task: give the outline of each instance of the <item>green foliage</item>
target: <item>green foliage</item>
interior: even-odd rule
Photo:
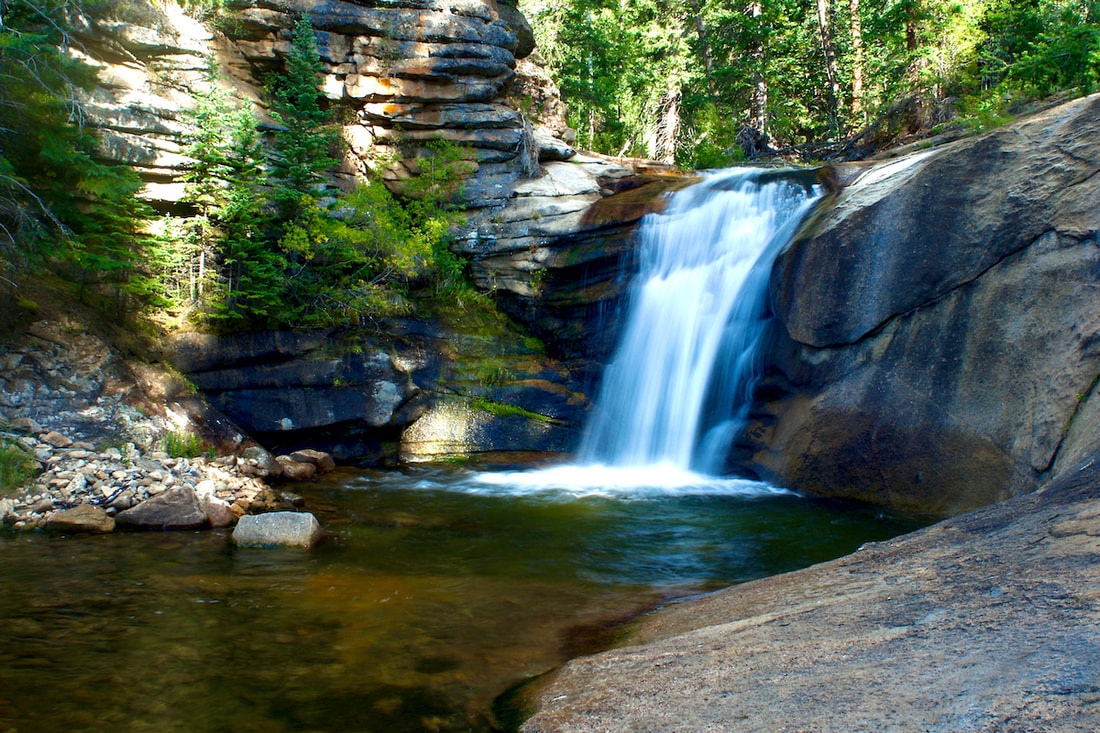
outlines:
[[[201,455],[207,454],[210,450],[204,440],[198,436],[192,434],[170,431],[163,437],[163,450],[174,458],[194,458]]]
[[[996,124],[1015,105],[1065,89],[1083,94],[1100,87],[1100,0],[859,0],[855,3],[825,0],[831,43],[837,58],[836,96],[825,65],[824,42],[815,4],[790,0],[690,0],[684,4],[656,0],[522,0],[523,7],[571,112],[570,124],[578,129],[578,144],[605,153],[667,157],[663,139],[674,132],[676,162],[696,169],[736,163],[743,126],[766,132],[777,147],[803,146],[807,149],[873,122],[890,136],[902,136],[949,121],[960,109],[974,130]],[[758,92],[766,92],[766,113],[762,128],[752,115]],[[862,86],[856,100],[856,77]]]
[[[35,473],[37,465],[31,456],[18,444],[8,440],[0,438],[0,496],[26,486]]]
[[[106,165],[94,159],[95,139],[74,122],[82,117],[75,90],[89,86],[93,77],[88,68],[58,48],[72,42],[65,29],[69,0],[11,0],[5,4],[0,37],[0,268],[50,267],[83,286],[111,283],[119,294],[144,294],[149,280],[138,268],[147,239],[140,233],[151,212],[136,196],[142,185],[135,173],[127,167]]]
[[[68,0],[13,0],[5,5],[0,35],[0,240],[0,270],[47,265],[83,285],[110,283],[115,293],[230,328],[306,326],[361,322],[363,318],[409,312],[411,292],[456,299],[472,297],[461,260],[450,249],[450,231],[461,215],[451,203],[472,167],[468,153],[440,139],[417,143],[415,175],[401,182],[401,201],[375,176],[342,197],[326,187],[323,176],[335,163],[337,137],[318,86],[323,65],[316,49],[314,31],[304,17],[297,20],[284,70],[269,80],[270,109],[279,126],[265,151],[250,105],[232,100],[212,60],[197,92],[191,133],[183,152],[194,161],[183,180],[194,216],[152,223],[138,196],[141,180],[127,167],[102,165],[94,159],[95,140],[71,120],[80,118],[72,88],[91,81],[91,73],[57,49],[70,41],[64,30]],[[186,8],[199,15],[220,9],[221,0],[194,0]]]
[[[229,328],[304,326],[357,323],[366,318],[409,312],[409,290],[429,286],[438,294],[460,294],[465,286],[462,262],[449,250],[449,232],[459,215],[449,203],[469,167],[463,151],[441,140],[426,141],[419,151],[417,175],[404,182],[405,201],[396,199],[377,176],[369,178],[351,192],[335,198],[320,177],[335,161],[328,155],[337,140],[330,130],[331,115],[324,109],[318,87],[321,64],[310,25],[303,17],[295,25],[293,43],[284,71],[269,81],[273,113],[281,127],[271,139],[270,173],[265,173],[257,123],[248,109],[237,109],[224,90],[216,66],[210,65],[193,120],[196,129],[185,152],[196,161],[188,175],[186,199],[197,209],[186,237],[168,237],[158,252],[170,282],[162,282],[162,290],[177,293],[177,301],[200,305],[196,312]]]
[[[1009,105],[1002,93],[998,93],[987,96],[975,96],[969,97],[963,102],[961,119],[962,123],[974,133],[980,133],[1001,126],[1012,119],[1005,111]]]
[[[733,143],[736,139],[739,127],[730,118],[721,116],[715,103],[705,103],[695,114],[692,126],[686,132],[685,139],[677,152],[676,162],[683,167],[693,170],[715,169],[729,167],[744,160],[744,155],[741,148]]]
[[[302,194],[317,195],[320,174],[337,162],[328,154],[335,141],[331,128],[331,114],[321,106],[321,96],[318,89],[323,64],[316,49],[314,31],[307,18],[302,16],[295,23],[290,54],[287,58],[285,72],[272,80],[269,89],[272,105],[272,116],[281,127],[275,134],[276,155],[273,161],[274,198],[285,218],[293,218],[298,215],[303,204]]]
[[[663,157],[670,153],[661,146],[668,112],[678,110],[681,88],[697,80],[686,65],[689,57],[684,24],[689,19],[681,3],[664,0],[596,0],[569,0],[559,3],[532,0],[523,6],[535,29],[537,40],[570,107],[570,124],[578,130],[578,144],[585,148],[619,154]]]

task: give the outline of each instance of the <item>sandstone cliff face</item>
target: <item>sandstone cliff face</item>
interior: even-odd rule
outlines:
[[[1100,95],[1067,104],[982,136],[873,167],[836,197],[813,226],[778,259],[772,276],[779,331],[770,359],[774,372],[759,384],[755,419],[741,447],[748,465],[762,475],[813,493],[854,497],[899,506],[954,513],[1028,490],[1095,446],[1099,398],[1094,395],[1100,369],[1100,300],[1096,297],[1100,267]]]
[[[379,0],[355,3],[336,0],[264,0],[234,4],[209,23],[200,23],[171,3],[160,5],[140,0],[89,5],[85,15],[75,19],[83,47],[77,53],[98,70],[99,85],[87,102],[88,121],[102,139],[101,153],[108,159],[136,166],[151,185],[145,195],[161,207],[176,202],[182,189],[175,181],[190,163],[181,153],[191,108],[209,58],[217,58],[239,100],[249,100],[264,120],[263,84],[267,75],[282,68],[295,20],[304,14],[317,31],[317,47],[325,66],[322,90],[332,105],[347,110],[339,115],[349,150],[333,182],[349,185],[382,158],[397,159],[384,173],[396,189],[402,179],[415,175],[425,140],[439,137],[469,148],[471,177],[464,189],[464,202],[476,207],[491,206],[511,197],[511,186],[522,177],[538,175],[538,160],[567,157],[574,153],[560,137],[569,133],[556,87],[538,66],[527,61],[517,73],[517,60],[532,54],[534,37],[517,8],[491,0],[425,0],[396,3]]]

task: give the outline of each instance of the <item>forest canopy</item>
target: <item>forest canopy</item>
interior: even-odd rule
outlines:
[[[999,121],[1019,104],[1062,90],[1088,94],[1100,83],[1100,0],[643,0],[522,0],[521,7],[534,27],[540,49],[571,110],[570,123],[578,132],[578,145],[604,153],[652,157],[694,168],[728,165],[749,152],[798,147],[810,157],[827,143],[852,138],[858,131],[880,143],[959,118],[977,130]]]

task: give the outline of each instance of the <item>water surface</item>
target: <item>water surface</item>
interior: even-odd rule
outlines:
[[[721,490],[713,486],[566,490],[549,481],[538,487],[501,479],[487,481],[460,469],[411,469],[405,472],[343,471],[302,491],[331,537],[314,551],[233,549],[226,531],[121,534],[56,538],[40,533],[0,534],[0,731],[492,731],[491,702],[506,687],[613,640],[620,621],[666,600],[823,561],[917,526],[920,522],[855,506],[814,501],[744,481]]]

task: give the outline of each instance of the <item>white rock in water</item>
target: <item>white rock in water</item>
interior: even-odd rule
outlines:
[[[247,515],[240,518],[232,536],[235,543],[242,547],[260,547],[289,546],[312,547],[323,538],[323,531],[315,516],[310,513],[300,512],[273,512],[257,515]]]

